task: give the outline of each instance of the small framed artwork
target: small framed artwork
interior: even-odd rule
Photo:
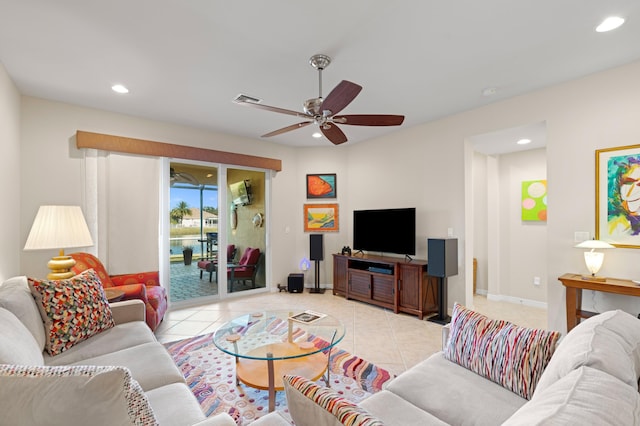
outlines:
[[[304,232],[334,232],[339,230],[339,215],[338,204],[304,204]]]
[[[307,199],[324,199],[335,198],[337,197],[336,174],[306,174],[306,183]]]
[[[547,180],[533,180],[531,181],[522,181],[521,217],[523,221],[547,221]]]
[[[605,241],[618,247],[635,248],[640,248],[640,144],[596,150],[596,239]]]

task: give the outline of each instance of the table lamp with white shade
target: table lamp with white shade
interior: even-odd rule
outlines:
[[[72,257],[64,255],[64,249],[93,246],[93,242],[80,206],[66,206],[46,205],[40,207],[34,221],[23,250],[34,250],[59,249],[59,255],[52,258],[47,265],[51,272],[47,275],[47,279],[62,279],[71,278],[75,274],[70,270],[76,263]]]
[[[586,240],[574,246],[577,248],[591,249],[584,252],[585,263],[591,275],[584,276],[581,278],[599,281],[605,281],[606,277],[599,277],[596,275],[603,263],[604,257],[604,252],[594,250],[599,249],[608,249],[615,248],[614,246],[603,241],[592,239],[594,240]]]

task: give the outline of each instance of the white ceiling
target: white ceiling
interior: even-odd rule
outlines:
[[[301,111],[303,100],[318,96],[318,74],[307,62],[312,54],[325,53],[334,60],[323,74],[323,96],[344,78],[365,87],[342,114],[403,114],[408,127],[640,59],[640,0],[455,0],[365,0],[308,2],[303,0],[250,1],[246,0],[120,0],[98,1],[76,0],[0,0],[0,59],[22,94],[255,138],[263,134],[301,121],[295,117],[235,105],[231,100],[241,93],[262,99],[265,104]],[[327,146],[330,141],[310,138],[314,125],[273,137],[271,141],[293,146]],[[366,127],[341,125],[351,144],[397,130],[393,127]],[[593,30],[609,14],[627,18],[624,27],[601,35]],[[128,95],[116,95],[109,88],[119,82],[131,89]],[[486,97],[481,92],[488,87],[498,88],[495,95]]]
[[[542,148],[546,146],[547,139],[545,122],[539,122],[512,128],[501,129],[493,132],[472,136],[469,139],[475,151],[494,156],[503,154]],[[527,139],[531,142],[525,145],[520,145],[516,143],[523,139]]]

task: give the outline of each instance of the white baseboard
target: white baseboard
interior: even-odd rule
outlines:
[[[504,302],[523,305],[543,309],[547,309],[547,303],[538,301],[509,296],[490,294],[486,294],[488,300]]]
[[[476,289],[476,294],[484,296],[487,296],[488,292],[488,290],[484,289]]]

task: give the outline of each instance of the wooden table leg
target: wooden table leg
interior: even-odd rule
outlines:
[[[582,291],[572,287],[566,287],[566,310],[567,328],[567,332],[576,326],[578,322],[578,318],[577,311],[579,307],[579,303],[581,300]]]

